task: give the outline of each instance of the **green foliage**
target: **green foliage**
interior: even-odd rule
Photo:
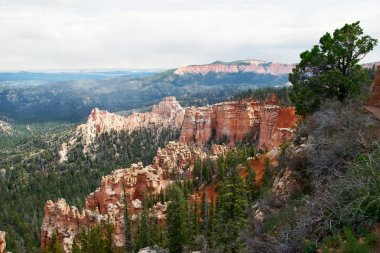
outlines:
[[[232,169],[229,174],[227,179],[222,183],[217,203],[215,227],[216,246],[222,248],[224,252],[240,252],[242,245],[239,236],[240,231],[245,227],[246,221],[246,214],[245,210],[247,206],[247,202],[243,180],[239,177],[234,169]]]
[[[124,230],[125,246],[124,244],[127,253],[132,253],[134,248],[132,236],[132,226],[130,217],[129,212],[129,207],[128,203],[129,199],[124,193]]]
[[[169,204],[167,208],[167,221],[168,239],[169,245],[168,243],[169,253],[179,253],[183,252],[184,247],[187,243],[189,239],[188,236],[188,231],[186,213],[187,213],[186,206],[186,202],[181,191],[178,187],[174,186],[170,190],[169,194],[170,200]]]
[[[47,253],[62,253],[64,252],[62,243],[58,240],[56,231],[52,235],[49,243],[46,250],[44,251]]]
[[[363,35],[363,31],[358,22],[350,24],[347,24],[341,28],[334,31],[333,35],[326,33],[320,40],[319,45],[316,45],[309,51],[302,52],[300,56],[301,60],[289,75],[289,80],[293,83],[293,88],[290,94],[290,99],[295,106],[298,114],[303,115],[312,113],[319,109],[322,102],[326,99],[337,99],[342,101],[349,97],[359,94],[362,86],[370,83],[367,79],[367,74],[358,63],[362,58],[376,46],[377,40],[367,35]]]
[[[111,224],[100,224],[92,228],[81,233],[79,237],[79,243],[76,243],[75,247],[75,251],[79,253],[91,253],[95,252],[100,253],[111,253],[116,252],[116,248],[113,244],[112,240],[112,236],[113,228]]]
[[[359,238],[354,235],[350,227],[344,227],[342,233],[337,233],[325,238],[320,247],[323,252],[331,252],[331,249],[349,253],[366,253],[371,251],[376,242],[374,234],[370,233],[363,237]]]
[[[67,121],[75,123],[85,119],[93,107],[97,107],[106,109],[115,112],[123,110],[135,110],[156,104],[166,96],[176,96],[183,106],[195,105],[200,106],[216,103],[226,100],[239,90],[270,86],[282,85],[288,81],[287,75],[276,75],[247,72],[231,73],[217,73],[177,75],[172,69],[161,73],[142,77],[125,76],[106,80],[90,80],[70,81],[63,83],[51,83],[40,85],[28,85],[23,82],[19,86],[11,82],[0,82],[0,117],[4,116],[20,122],[28,123],[38,121]],[[13,99],[8,99],[11,93]]]
[[[136,244],[136,248],[137,250],[151,245],[152,240],[151,239],[151,235],[149,232],[149,216],[148,211],[146,205],[144,205],[142,213],[139,221],[139,225],[137,235]]]
[[[203,194],[202,198],[201,207],[201,230],[203,233],[206,232],[208,225],[209,220],[208,213],[207,195],[207,194],[206,190]]]
[[[62,142],[70,139],[73,135],[72,126],[47,123],[30,125],[32,132],[23,129],[27,126],[15,125],[15,129],[21,134],[11,137],[13,141],[0,147],[0,197],[0,227],[7,232],[7,250],[14,252],[40,252],[39,244],[41,231],[40,230],[43,217],[43,208],[46,201],[50,199],[54,201],[62,197],[71,205],[82,207],[84,198],[98,187],[101,177],[108,174],[113,170],[122,167],[127,167],[134,162],[142,161],[146,164],[150,163],[158,148],[165,146],[168,141],[178,138],[179,131],[171,128],[161,131],[157,129],[136,130],[129,134],[122,132],[118,134],[114,132],[98,136],[98,148],[92,147],[92,154],[97,154],[95,159],[90,155],[83,154],[83,146],[78,140],[73,150],[68,153],[68,162],[58,163],[58,153]]]
[[[234,101],[237,100],[249,99],[253,99],[257,101],[263,101],[267,99],[269,99],[274,95],[276,95],[279,100],[280,104],[285,105],[290,105],[289,92],[291,91],[291,87],[263,87],[265,88],[251,89],[241,91],[235,94],[235,95],[230,99]]]

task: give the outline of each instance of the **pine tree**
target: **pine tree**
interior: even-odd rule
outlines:
[[[58,240],[56,231],[52,235],[48,248],[48,253],[64,253],[62,243]]]
[[[124,203],[124,226],[125,244],[125,248],[127,253],[132,253],[133,251],[132,231],[131,226],[131,220],[129,214],[129,210],[128,199],[129,199],[125,194]]]
[[[250,205],[251,203],[252,205],[255,194],[255,172],[249,167],[247,167],[248,175],[247,179],[245,181],[246,186],[245,186],[247,193],[247,199]]]
[[[194,201],[193,208],[193,210],[192,215],[193,215],[192,219],[193,225],[193,235],[196,236],[199,232],[199,223],[198,206],[198,198],[196,197]]]
[[[151,239],[150,236],[149,230],[149,226],[148,215],[149,217],[147,205],[144,201],[143,205],[143,209],[141,215],[137,237],[137,241],[136,244],[137,248],[136,249],[138,250],[145,247],[150,246]]]
[[[206,190],[203,194],[202,198],[201,207],[201,217],[202,221],[201,226],[202,233],[205,233],[207,229],[208,223],[208,213],[207,198],[207,194]]]
[[[214,233],[215,213],[215,209],[214,204],[215,206],[214,199],[213,195],[212,194],[211,198],[209,214],[209,218],[208,222],[207,233],[208,244],[211,249],[214,245],[214,237],[215,237]]]
[[[244,187],[244,183],[235,170],[236,169],[232,169],[228,179],[222,184],[218,201],[216,217],[216,231],[217,235],[216,240],[217,246],[222,248],[226,252],[239,252],[241,249],[241,242],[238,240],[239,232],[245,226],[246,220],[246,212],[247,202]]]
[[[165,201],[165,198],[162,188],[160,190],[159,199],[162,205]]]
[[[178,186],[174,186],[170,188],[169,194],[170,202],[167,209],[167,223],[169,251],[171,253],[182,253],[184,247],[187,243],[188,237],[187,221],[186,212],[186,202],[181,191]]]

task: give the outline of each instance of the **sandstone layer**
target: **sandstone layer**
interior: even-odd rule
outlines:
[[[131,132],[132,131],[139,128],[160,127],[160,128],[175,127],[180,128],[183,122],[184,110],[175,98],[171,96],[163,99],[158,105],[154,105],[151,112],[141,113],[134,113],[128,116],[124,116],[120,115],[96,108],[93,109],[90,114],[86,123],[78,126],[76,132],[77,137],[80,137],[84,148],[84,152],[87,152],[88,146],[95,142],[97,134],[114,131],[118,132],[123,131]],[[75,141],[75,139],[73,139],[68,142],[63,144],[59,153],[60,157],[60,162],[67,160],[67,153],[70,149]]]
[[[65,252],[70,252],[75,236],[83,230],[96,225],[102,222],[110,222],[114,227],[113,240],[116,246],[124,246],[124,200],[128,201],[129,211],[132,217],[132,220],[136,218],[141,209],[141,204],[145,195],[148,194],[158,195],[161,190],[165,192],[167,185],[171,184],[178,174],[183,177],[190,176],[197,158],[205,159],[207,156],[201,148],[190,146],[184,143],[169,142],[167,146],[158,150],[157,155],[153,160],[153,164],[144,167],[142,163],[132,164],[130,168],[116,170],[101,179],[101,186],[88,196],[85,201],[85,208],[81,211],[76,208],[68,205],[64,199],[60,199],[55,203],[49,200],[45,204],[43,221],[41,229],[41,247],[43,248],[47,246],[53,233],[56,232],[59,238],[63,243]],[[151,209],[151,213],[157,220],[164,220],[166,216],[166,203],[157,203]],[[218,154],[222,154],[226,152],[227,147],[218,145],[212,148],[213,152],[211,158],[215,158]]]
[[[380,64],[378,67],[377,65],[377,70],[375,76],[375,78],[372,85],[372,91],[370,100],[369,105],[375,107],[380,108]]]
[[[296,125],[297,119],[293,108],[283,108],[278,105],[277,99],[275,97],[263,102],[250,100],[219,103],[210,106],[186,108],[181,132],[179,141],[183,143],[194,143],[198,145],[203,145],[211,141],[234,143],[243,141],[245,139],[251,139],[258,140],[258,149],[270,149],[279,145],[283,140],[291,138],[293,129]]]
[[[199,74],[204,75],[211,72],[218,73],[231,73],[248,72],[252,72],[260,74],[264,74],[281,75],[291,73],[293,66],[292,64],[284,64],[276,63],[254,60],[247,60],[245,61],[241,61],[234,63],[217,63],[202,65],[194,65],[180,68],[176,69],[174,73],[178,75],[193,74]]]
[[[5,253],[6,244],[5,237],[6,233],[2,231],[0,231],[0,253]]]

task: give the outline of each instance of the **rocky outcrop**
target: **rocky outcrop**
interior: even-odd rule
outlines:
[[[6,244],[5,237],[6,233],[2,231],[0,231],[0,253],[5,253]]]
[[[165,128],[170,126],[180,128],[182,124],[184,114],[184,110],[177,101],[175,97],[165,97],[158,105],[154,105],[151,112],[141,113],[134,113],[128,116],[124,116],[120,115],[96,108],[93,109],[90,114],[86,123],[78,126],[76,132],[84,147],[84,152],[87,152],[89,145],[95,142],[96,136],[102,133],[114,131],[118,132],[122,131],[126,131],[130,132],[136,129],[141,128],[158,127]],[[67,153],[75,142],[75,138],[63,144],[59,153],[60,157],[60,162],[67,160]]]
[[[137,252],[140,253],[167,253],[169,252],[165,249],[152,247],[146,247],[141,249]]]
[[[14,132],[14,130],[11,124],[7,122],[0,120],[0,134],[3,134],[7,136],[12,136]]]
[[[289,140],[291,139],[298,120],[298,118],[295,113],[295,109],[291,107],[286,108],[282,108],[278,106],[274,105],[265,105],[260,112],[260,130],[258,140],[258,148],[270,150],[274,148],[279,146],[284,140]]]
[[[141,208],[141,201],[146,194],[159,194],[160,190],[165,188],[170,181],[162,179],[162,175],[161,170],[156,170],[151,166],[144,167],[141,163],[137,164],[132,164],[130,168],[126,169],[118,169],[111,174],[102,178],[100,187],[86,198],[85,203],[85,207],[81,212],[75,207],[69,207],[64,199],[60,199],[55,203],[51,201],[46,202],[44,210],[44,217],[41,229],[41,248],[46,247],[53,233],[56,232],[59,238],[63,243],[65,252],[70,252],[75,236],[79,233],[84,230],[102,223],[108,222],[113,225],[114,231],[112,236],[114,244],[118,247],[124,246],[124,200],[128,201],[129,205],[129,211],[131,215],[138,213]],[[155,215],[157,219],[165,219],[166,205],[167,204],[163,203],[152,208],[152,215]]]
[[[164,178],[169,178],[175,175],[184,175],[191,176],[190,171],[191,173],[195,159],[199,158],[204,160],[207,156],[206,154],[201,148],[193,146],[189,146],[183,143],[169,142],[163,149],[159,148],[155,157],[154,157],[152,166],[156,169],[160,169],[164,174]]]
[[[152,111],[145,113],[134,113],[126,117],[105,111],[100,110],[96,108],[93,109],[86,123],[78,127],[77,131],[83,137],[84,144],[92,142],[96,136],[96,134],[113,131],[132,131],[138,128],[144,128],[156,126],[160,126],[164,127],[173,126],[180,127],[182,123],[184,110],[177,101],[175,97],[166,97],[157,105],[153,106]]]
[[[85,203],[85,207],[81,212],[75,207],[69,207],[66,203],[64,199],[60,199],[55,203],[51,201],[46,202],[44,210],[45,215],[43,221],[41,229],[41,246],[45,247],[48,243],[54,231],[58,234],[58,238],[62,240],[66,252],[70,251],[75,236],[85,228],[92,227],[102,222],[110,222],[114,227],[113,240],[116,246],[121,247],[124,245],[123,229],[124,225],[124,200],[129,202],[129,210],[131,214],[138,213],[141,208],[141,201],[146,194],[159,194],[161,189],[165,189],[169,181],[162,178],[162,168],[155,169],[151,166],[144,167],[141,162],[137,164],[132,164],[130,168],[115,170],[109,175],[102,178],[100,187],[86,198]],[[162,208],[156,208],[152,210],[159,210],[157,219],[164,219]]]
[[[193,74],[199,74],[203,75],[207,74],[211,72],[218,73],[228,73],[251,72],[261,74],[281,75],[288,74],[291,72],[294,65],[290,64],[285,64],[277,63],[255,60],[244,60],[246,61],[230,62],[232,63],[217,62],[212,64],[200,65],[194,65],[180,68],[176,69],[174,73],[178,75]]]
[[[43,248],[47,246],[53,233],[56,232],[59,239],[63,242],[65,251],[70,252],[73,242],[75,236],[82,231],[103,222],[110,222],[114,227],[113,240],[115,245],[119,247],[124,246],[124,200],[128,201],[129,211],[132,217],[132,220],[136,219],[141,209],[141,204],[145,195],[148,194],[158,195],[161,191],[166,191],[167,185],[171,184],[178,174],[183,177],[190,176],[193,169],[196,158],[204,159],[208,156],[198,147],[193,147],[183,143],[169,142],[167,146],[159,150],[153,160],[153,164],[144,167],[142,163],[132,164],[130,168],[116,170],[101,179],[101,183],[99,188],[88,196],[85,201],[85,208],[81,211],[76,208],[68,205],[64,199],[59,199],[57,202],[47,201],[44,210],[44,216],[41,229],[41,247]],[[157,220],[161,221],[166,219],[166,203],[157,203],[151,209],[151,213]],[[212,147],[213,153],[211,158],[215,158],[218,154],[222,154],[228,149],[224,146],[217,146]]]
[[[372,84],[372,90],[370,99],[367,106],[364,107],[366,110],[373,114],[373,116],[380,120],[380,67],[378,64],[377,69],[377,70],[375,74],[375,77]]]
[[[194,143],[202,146],[210,141],[220,141],[227,142],[231,144],[242,141],[246,138],[252,138],[258,141],[258,148],[263,149],[270,149],[279,145],[285,139],[291,138],[293,129],[296,125],[297,119],[293,108],[281,108],[278,104],[277,99],[274,97],[269,100],[262,102],[249,100],[243,101],[226,102],[204,107],[194,107],[186,108],[180,138],[180,142],[185,143]]]
[[[375,107],[380,108],[380,64],[378,67],[377,65],[377,70],[375,76],[375,78],[372,85],[372,91],[370,100],[369,105]]]

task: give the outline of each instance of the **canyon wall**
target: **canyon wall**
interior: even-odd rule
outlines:
[[[58,238],[63,242],[65,252],[70,252],[75,236],[82,231],[102,223],[109,222],[114,226],[113,239],[115,245],[120,247],[124,245],[124,202],[128,201],[129,211],[133,221],[141,211],[143,198],[147,194],[159,195],[161,191],[165,192],[168,185],[172,183],[175,178],[191,178],[194,163],[197,158],[204,159],[209,158],[216,159],[219,154],[226,154],[228,150],[227,146],[221,145],[211,145],[211,154],[207,155],[203,150],[203,146],[211,141],[227,143],[231,146],[248,138],[257,141],[258,148],[271,150],[278,147],[284,140],[290,139],[297,121],[294,109],[279,106],[278,99],[274,96],[264,101],[247,100],[219,103],[211,106],[182,108],[173,96],[163,100],[148,113],[135,113],[126,117],[107,112],[94,109],[85,124],[79,126],[77,130],[85,146],[95,141],[97,134],[112,131],[131,131],[137,128],[158,126],[163,128],[173,126],[181,128],[179,142],[170,142],[163,148],[159,148],[151,164],[144,167],[142,163],[132,164],[129,168],[116,170],[101,179],[101,186],[85,198],[85,206],[83,210],[68,205],[64,199],[60,199],[56,202],[47,201],[44,208],[44,216],[41,228],[41,248],[46,247],[53,233],[57,233]],[[160,220],[165,220],[166,203],[157,203],[150,210],[153,216]],[[264,157],[252,160],[253,166],[259,179],[264,170],[256,164],[256,160],[264,164]],[[67,151],[70,144],[66,144]]]
[[[94,108],[90,114],[86,123],[78,126],[77,131],[82,137],[84,144],[92,143],[96,137],[97,134],[113,131],[132,131],[138,128],[144,128],[157,126],[166,127],[171,126],[180,127],[183,120],[184,110],[177,101],[175,97],[165,97],[158,105],[154,105],[151,112],[141,113],[134,113],[128,116],[123,116]]]
[[[250,100],[226,102],[204,107],[194,107],[186,108],[179,141],[183,143],[194,143],[201,146],[211,141],[220,141],[227,142],[231,144],[242,141],[246,138],[257,140],[259,149],[270,149],[279,145],[283,140],[291,138],[293,129],[296,125],[297,119],[293,108],[284,108],[279,106],[276,97],[273,97],[263,102]]]
[[[74,207],[68,205],[64,199],[60,199],[56,202],[51,201],[47,201],[44,208],[44,216],[41,228],[41,247],[43,248],[47,246],[53,233],[56,232],[58,237],[63,243],[65,252],[70,252],[75,236],[82,231],[101,223],[109,221],[114,227],[114,231],[112,237],[116,246],[120,247],[124,245],[124,200],[128,201],[129,211],[133,221],[142,208],[141,204],[146,193],[155,195],[159,194],[161,190],[165,192],[167,185],[171,184],[176,176],[190,177],[193,169],[195,160],[198,158],[204,159],[208,157],[204,151],[198,147],[193,147],[183,143],[169,142],[167,146],[158,150],[157,155],[153,160],[153,164],[144,167],[142,163],[132,164],[130,168],[116,170],[101,179],[101,185],[96,191],[88,195],[85,201],[85,208],[81,211]],[[166,203],[157,203],[151,209],[151,213],[159,220],[164,220],[166,211]],[[218,154],[224,154],[228,148],[224,146],[217,145],[212,147],[212,153],[211,158],[215,159]]]
[[[375,78],[372,85],[372,91],[370,100],[369,105],[375,107],[380,108],[380,65],[378,65],[377,68],[376,75],[375,73]]]

